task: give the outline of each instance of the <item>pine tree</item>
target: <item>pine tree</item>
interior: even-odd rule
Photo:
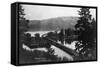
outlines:
[[[28,29],[28,25],[29,21],[27,20],[26,20],[23,6],[21,5],[19,5],[19,11],[18,9],[19,14],[18,18],[19,18],[18,24],[19,32],[19,45],[20,51],[24,50],[22,48],[22,46],[25,41],[25,36],[24,31],[25,33]]]
[[[76,30],[78,33],[78,41],[75,46],[76,46],[76,51],[80,53],[79,54],[82,60],[87,60],[91,59],[89,60],[96,58],[92,56],[94,56],[93,52],[95,49],[96,44],[95,46],[96,43],[94,42],[95,40],[96,35],[95,37],[96,33],[95,35],[96,31],[95,27],[97,27],[93,25],[96,23],[94,19],[91,18],[92,14],[91,16],[89,9],[90,11],[90,8],[81,8],[79,12],[78,10],[80,16],[78,22],[77,20],[77,24],[75,26]]]
[[[25,15],[24,9],[22,5],[19,5],[19,32],[23,32],[22,33],[26,31],[27,31],[28,27],[29,20],[26,20]]]

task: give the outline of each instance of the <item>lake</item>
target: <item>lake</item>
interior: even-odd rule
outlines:
[[[58,57],[62,58],[65,57],[70,61],[73,61],[73,57],[67,53],[66,53],[60,49],[52,45],[51,48],[52,48],[56,51],[55,52],[54,54],[59,56]],[[35,32],[30,31],[25,33],[30,33],[32,37],[33,36],[35,35],[33,34],[39,33],[40,34],[40,38],[43,34],[49,33],[47,32],[51,32],[51,31],[33,31]],[[45,48],[37,48],[31,49],[27,46],[23,44],[23,48],[30,51],[38,50],[41,51],[45,51],[46,53],[47,49]],[[64,42],[64,46],[65,46],[74,50],[75,48],[75,43],[78,41],[74,41],[70,44],[65,44]],[[61,43],[59,40],[58,43]],[[53,32],[55,31],[52,31],[52,33]]]

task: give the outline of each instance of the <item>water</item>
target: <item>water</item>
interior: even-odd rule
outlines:
[[[58,57],[63,58],[63,57],[66,57],[68,60],[73,61],[73,57],[67,53],[65,52],[60,49],[52,45],[51,48],[53,48],[55,50],[55,53],[53,54],[58,55]],[[30,49],[30,48],[23,44],[23,48],[30,51],[39,50],[39,51],[44,51],[47,52],[47,49],[46,48],[34,48],[34,49]],[[42,35],[46,33],[51,32],[51,31],[35,31],[35,32],[26,32],[26,33],[30,33],[31,34],[31,36],[34,36],[34,34],[39,33],[41,38]],[[77,41],[74,41],[71,44],[64,44],[64,46],[70,48],[74,50],[75,49],[75,44]],[[62,43],[59,40],[58,43]],[[52,32],[53,32],[53,31]]]

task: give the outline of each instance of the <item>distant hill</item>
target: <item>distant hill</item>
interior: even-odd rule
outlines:
[[[74,25],[77,23],[78,17],[55,17],[57,18],[53,18],[41,20],[31,20],[29,24],[29,31],[37,31],[41,30],[46,31],[51,30],[62,29],[63,28],[68,29],[69,28],[74,29]]]

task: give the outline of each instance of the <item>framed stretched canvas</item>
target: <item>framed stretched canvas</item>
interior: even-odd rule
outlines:
[[[24,65],[43,64],[64,63],[91,61],[97,61],[97,7],[93,6],[84,6],[70,5],[52,4],[34,3],[20,2],[16,2],[11,4],[11,64],[16,65]]]

